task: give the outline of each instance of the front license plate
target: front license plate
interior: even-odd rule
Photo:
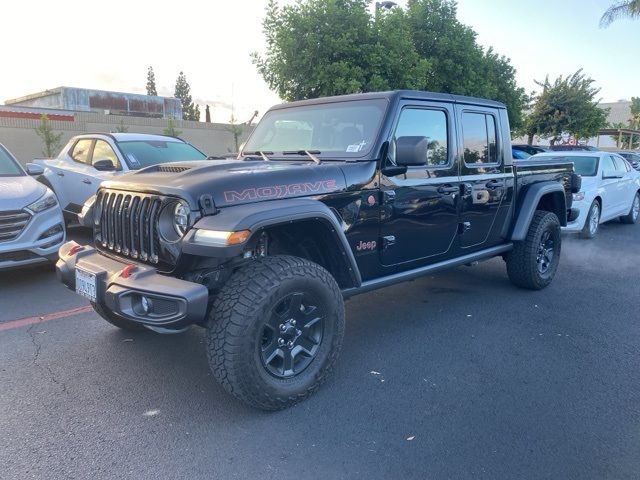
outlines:
[[[96,302],[96,275],[76,267],[75,274],[76,293],[88,299],[93,302]]]

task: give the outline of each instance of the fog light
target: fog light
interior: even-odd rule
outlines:
[[[53,227],[50,228],[44,232],[39,236],[38,240],[41,240],[63,232],[63,229],[62,224],[58,224]]]
[[[151,299],[150,299],[145,296],[141,296],[141,304],[142,310],[144,314],[148,314],[152,309],[152,303]]]

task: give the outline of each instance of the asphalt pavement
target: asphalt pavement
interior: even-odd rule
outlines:
[[[560,268],[552,286],[540,292],[520,290],[509,283],[501,258],[399,285],[351,299],[347,304],[347,328],[342,356],[333,377],[310,399],[284,412],[266,413],[252,410],[226,394],[208,372],[202,329],[195,328],[179,335],[132,334],[119,331],[83,307],[88,304],[58,283],[50,267],[0,273],[0,479],[91,479],[177,479],[636,479],[640,477],[640,334],[639,311],[640,225],[605,224],[595,241],[565,236]],[[79,229],[71,237],[87,237]]]

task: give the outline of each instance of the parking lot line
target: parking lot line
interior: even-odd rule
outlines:
[[[48,314],[7,321],[7,322],[0,323],[0,331],[23,327],[36,323],[40,323],[72,316],[92,311],[92,307],[89,305],[62,311],[54,312]]]

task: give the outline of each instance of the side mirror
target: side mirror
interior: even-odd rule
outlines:
[[[92,166],[97,170],[100,171],[112,171],[116,170],[116,168],[112,160],[108,159],[101,159],[93,162]]]
[[[423,136],[404,136],[396,139],[396,164],[399,166],[419,166],[427,164],[428,144],[428,138]]]
[[[33,176],[38,176],[44,174],[44,168],[41,166],[34,163],[27,163],[26,165],[26,169],[25,169],[28,175]]]

